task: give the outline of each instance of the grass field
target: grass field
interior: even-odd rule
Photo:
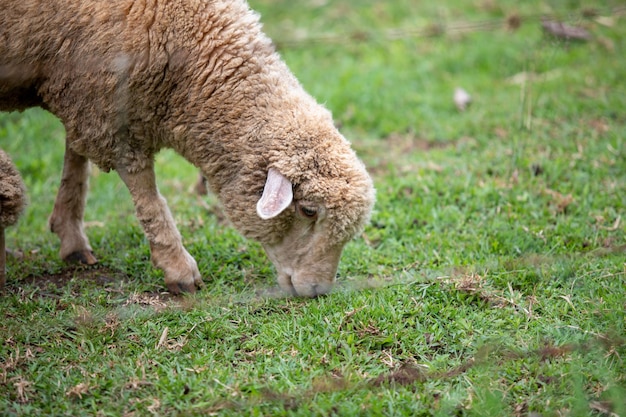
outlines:
[[[169,150],[157,157],[158,183],[173,212],[189,252],[196,258],[208,286],[195,295],[174,298],[165,293],[162,273],[150,266],[148,244],[135,217],[130,197],[117,175],[93,170],[86,216],[87,232],[100,262],[96,267],[67,266],[57,258],[58,238],[47,230],[63,159],[64,128],[54,117],[40,110],[0,115],[0,146],[10,153],[27,183],[30,205],[18,224],[7,232],[8,281],[6,294],[0,298],[0,415],[165,415],[626,416],[626,10],[620,2],[449,0],[434,2],[352,0],[250,0],[282,55],[308,91],[332,110],[338,125],[351,141],[374,178],[379,196],[370,226],[344,250],[335,292],[319,299],[284,298],[277,291],[272,267],[258,244],[243,239],[225,222],[216,197],[198,197],[192,190],[198,171]],[[541,16],[549,16],[589,30],[590,41],[559,40],[542,32]],[[455,87],[463,87],[474,99],[466,111],[458,111],[452,99]]]

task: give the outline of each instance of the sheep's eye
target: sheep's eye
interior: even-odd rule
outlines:
[[[299,209],[301,213],[304,217],[311,218],[312,218],[316,217],[318,212],[316,208],[312,207],[300,206]]]

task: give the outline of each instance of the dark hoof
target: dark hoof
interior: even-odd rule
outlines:
[[[195,293],[196,289],[196,285],[194,284],[189,285],[180,283],[170,283],[172,284],[167,284],[167,287],[170,293],[174,295],[178,295],[182,293],[191,293],[191,294]]]
[[[94,255],[92,251],[85,250],[81,251],[77,251],[70,254],[64,258],[65,261],[71,263],[79,263],[85,265],[93,265],[98,262]]]
[[[188,293],[192,294],[199,290],[203,289],[206,286],[201,278],[199,279],[195,279],[195,282],[192,284],[176,283],[172,283],[166,284],[170,293],[174,295],[178,295],[184,293]]]

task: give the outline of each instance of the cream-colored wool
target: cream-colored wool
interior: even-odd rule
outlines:
[[[87,160],[91,160],[104,170],[116,169],[130,190],[139,219],[150,242],[154,264],[164,269],[166,283],[172,291],[191,290],[202,283],[195,262],[184,249],[168,208],[154,184],[153,155],[164,147],[171,147],[201,169],[213,192],[218,195],[231,222],[246,236],[260,241],[277,268],[281,285],[292,292],[308,296],[327,291],[332,284],[343,245],[360,231],[368,219],[375,199],[371,179],[347,142],[335,128],[330,113],[306,93],[276,53],[270,40],[262,33],[257,15],[241,0],[0,0],[0,111],[40,105],[60,117],[67,131],[67,148],[63,178],[50,223],[51,229],[61,237],[61,256],[91,263],[91,249],[81,227],[87,181]],[[287,209],[269,219],[261,220],[256,210],[271,167],[293,186],[293,200]],[[313,207],[318,212],[312,217],[306,215]]]
[[[5,270],[6,266],[5,251],[4,229],[15,224],[22,213],[25,206],[25,188],[21,176],[13,164],[9,156],[2,150],[0,150],[0,291],[3,290],[6,281]]]

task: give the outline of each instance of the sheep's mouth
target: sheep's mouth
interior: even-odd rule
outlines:
[[[279,284],[282,289],[292,296],[306,297],[313,298],[329,293],[333,287],[333,283],[319,283],[313,282],[312,284],[309,280],[300,278],[300,279],[294,278],[293,275],[287,274],[281,274],[278,279]]]

